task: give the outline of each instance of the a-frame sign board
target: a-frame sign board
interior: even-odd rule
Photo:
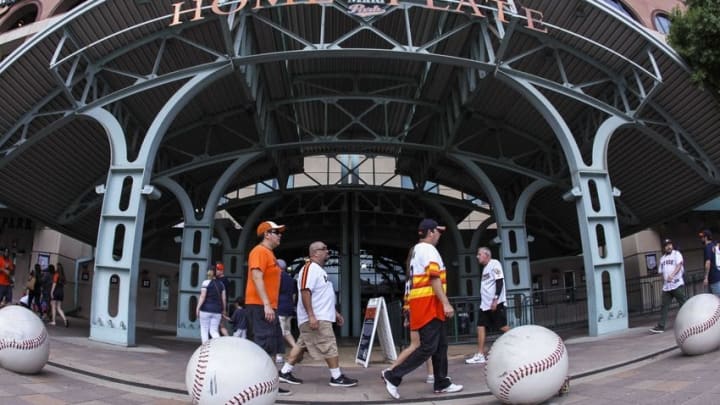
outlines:
[[[375,335],[378,334],[378,338],[386,359],[392,361],[397,360],[397,354],[392,334],[386,305],[383,297],[377,297],[369,300],[367,305],[359,343],[356,355],[355,362],[362,365],[367,368],[369,363]]]

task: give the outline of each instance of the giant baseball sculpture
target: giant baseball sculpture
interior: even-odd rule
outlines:
[[[277,395],[279,382],[277,369],[274,363],[267,353],[257,345],[249,340],[236,337],[227,336],[212,339],[203,344],[194,352],[187,365],[185,383],[193,404],[200,404],[267,405],[274,404]]]
[[[707,353],[720,347],[720,298],[712,294],[705,293],[694,296],[684,303],[677,314],[674,327],[676,341],[682,352],[687,355],[694,355]]]
[[[568,355],[565,345],[560,337],[549,329],[535,325],[525,325],[510,330],[495,341],[489,353],[486,369],[487,384],[491,392],[502,402],[512,404],[535,404],[545,401],[557,393],[563,385],[568,375]]]
[[[0,367],[17,373],[30,374],[38,373],[45,365],[49,358],[49,341],[47,331],[42,321],[30,310],[18,305],[8,305],[0,310]]]

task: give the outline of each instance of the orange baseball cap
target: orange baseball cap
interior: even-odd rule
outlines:
[[[257,236],[261,236],[267,232],[271,230],[279,230],[280,232],[284,232],[286,228],[285,225],[279,225],[272,221],[264,221],[258,225],[256,232],[257,232]]]

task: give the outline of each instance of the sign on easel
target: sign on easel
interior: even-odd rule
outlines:
[[[360,364],[367,368],[370,360],[375,334],[378,333],[378,338],[386,359],[393,361],[397,359],[397,355],[392,334],[386,305],[383,297],[377,297],[369,300],[367,305],[359,343],[356,355],[355,363]]]

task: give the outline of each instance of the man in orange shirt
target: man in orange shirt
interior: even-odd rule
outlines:
[[[407,357],[404,361],[390,369],[383,370],[381,374],[385,381],[387,393],[395,399],[400,399],[398,388],[404,376],[425,363],[428,358],[432,358],[434,376],[433,389],[435,393],[451,393],[461,391],[464,386],[452,383],[447,376],[448,370],[446,323],[447,318],[454,316],[454,309],[446,296],[446,270],[442,259],[436,248],[442,232],[445,228],[432,219],[424,219],[418,226],[419,241],[413,248],[410,258],[410,274],[412,282],[408,299],[411,331],[418,331],[420,338],[420,346]]]
[[[12,282],[12,276],[14,269],[14,264],[9,256],[9,250],[5,248],[3,256],[0,256],[0,307],[12,303],[12,292],[13,287]]]
[[[257,227],[256,232],[260,242],[250,252],[248,258],[248,272],[245,296],[246,312],[253,330],[253,341],[261,347],[274,359],[279,352],[284,352],[284,346],[281,328],[277,314],[280,283],[282,271],[273,252],[274,249],[280,245],[285,226],[271,221],[264,221]],[[280,388],[277,395],[290,395],[288,390]]]

